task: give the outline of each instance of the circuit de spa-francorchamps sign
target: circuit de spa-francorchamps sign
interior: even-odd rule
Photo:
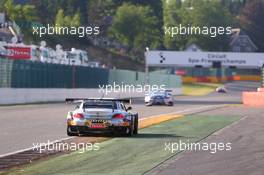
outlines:
[[[219,63],[221,66],[226,67],[249,68],[258,68],[263,67],[264,63],[264,53],[247,53],[225,52],[192,52],[170,51],[160,51],[149,51],[145,52],[146,62],[147,66],[176,66],[195,67],[199,66],[200,67],[212,67],[215,63]]]

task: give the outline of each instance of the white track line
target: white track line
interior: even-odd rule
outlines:
[[[40,146],[36,146],[28,148],[27,148],[12,152],[0,155],[0,158],[15,154],[16,154],[27,151],[39,148],[45,145],[38,145]],[[49,142],[49,144],[46,144],[46,146],[51,145],[55,143],[65,141],[73,138],[75,137],[66,137],[68,138],[64,138],[52,141],[53,142]]]
[[[230,128],[242,121],[248,118],[248,116],[245,116],[243,117],[229,125],[219,130],[212,134],[212,136],[216,136],[222,134],[222,132],[226,131],[225,130]]]

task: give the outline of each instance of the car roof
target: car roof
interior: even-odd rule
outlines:
[[[93,101],[109,101],[118,102],[127,103],[131,103],[131,99],[127,99],[111,98],[67,98],[65,99],[66,103],[74,103],[78,102]]]

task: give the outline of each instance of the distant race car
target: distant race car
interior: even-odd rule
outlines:
[[[83,134],[106,132],[109,132],[115,134],[124,134],[128,136],[131,136],[138,133],[138,114],[130,111],[133,107],[126,107],[124,103],[130,103],[130,99],[116,99],[104,98],[100,99],[98,98],[76,99],[72,99],[68,98],[65,103],[79,103],[73,111],[69,111],[67,117],[67,132],[68,136],[75,136]]]
[[[223,86],[219,87],[217,87],[216,90],[216,92],[221,93],[227,93],[227,89]]]
[[[145,97],[145,102],[146,106],[157,105],[162,105],[173,106],[174,102],[172,92],[171,90],[161,90],[157,91],[154,91],[146,94]]]

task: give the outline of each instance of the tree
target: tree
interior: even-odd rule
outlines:
[[[55,23],[58,27],[63,26],[73,26],[77,27],[80,26],[80,13],[79,11],[77,12],[72,16],[69,15],[65,16],[64,14],[64,10],[60,9],[59,9],[56,16],[55,21]]]
[[[1,12],[5,11],[5,6],[6,0],[0,0],[0,10]]]
[[[242,11],[240,18],[240,23],[242,27],[252,39],[257,46],[259,50],[259,51],[263,52],[264,50],[264,37],[263,33],[264,29],[264,21],[263,23],[264,15],[264,1],[262,0],[253,0],[251,1],[246,3],[246,4]]]
[[[56,15],[61,8],[63,10],[65,15],[71,15],[69,16],[75,15],[75,14],[78,10],[80,14],[80,20],[82,24],[88,23],[87,22],[87,14],[88,14],[87,10],[88,6],[88,2],[93,1],[91,0],[55,0],[57,1],[51,0],[27,0],[29,3],[35,6],[37,10],[37,14],[41,23],[45,24],[48,23],[54,23],[55,20],[56,22]]]
[[[143,53],[146,47],[155,48],[159,47],[160,39],[160,32],[157,26],[158,20],[153,14],[152,10],[149,6],[145,6],[133,5],[125,3],[117,9],[117,11],[113,19],[112,25],[110,29],[110,35],[122,43],[128,46],[130,51],[135,51],[139,54]]]
[[[37,18],[36,13],[35,6],[31,5],[25,5],[21,7],[23,16],[24,19],[28,21],[33,21]]]
[[[193,16],[192,20],[192,24],[195,26],[219,27],[232,27],[233,23],[233,19],[232,16],[226,8],[223,8],[219,2],[213,1],[208,2],[200,0],[201,2],[197,0],[194,4],[194,8],[191,13],[192,17]],[[211,51],[225,51],[229,49],[229,42],[230,36],[225,34],[224,35],[220,35],[214,38],[210,37],[209,35],[205,36],[203,35],[191,37],[191,39],[193,39],[197,41],[203,49]]]
[[[121,2],[114,2],[120,0],[89,0],[88,3],[87,9],[88,21],[89,25],[93,26],[97,26],[100,27],[101,31],[100,30],[100,35],[106,36],[107,34],[107,30],[111,24],[111,20],[115,13],[117,8],[118,8],[118,4]]]
[[[35,6],[31,5],[23,5],[23,6],[19,4],[17,5],[14,4],[13,0],[7,0],[5,3],[5,9],[9,18],[14,21],[18,22],[23,21],[32,21],[36,19],[36,15]]]
[[[163,17],[164,27],[167,26],[172,26],[177,25],[183,23],[185,15],[183,15],[182,7],[182,3],[181,1],[167,0],[163,0]],[[168,49],[179,49],[183,46],[184,46],[187,41],[183,38],[180,36],[176,36],[175,38],[171,38],[171,36],[167,35],[165,35],[164,38],[163,43],[164,41],[164,46]],[[188,15],[187,13],[186,15]]]
[[[223,27],[232,26],[233,22],[233,18],[227,9],[222,7],[220,1],[196,0],[186,0],[180,3],[181,2],[170,0],[163,0],[164,12],[164,26],[177,26],[181,25],[187,27],[191,27],[193,26],[202,28],[205,27]],[[228,35],[220,35],[213,38],[209,35],[200,35],[197,34],[193,35],[176,35],[175,37],[165,36],[164,45],[169,49],[174,49],[181,50],[185,48],[189,44],[194,42],[198,44],[202,49],[210,51],[223,51],[228,49],[229,37]]]
[[[59,9],[56,16],[55,20],[55,24],[60,27],[64,25],[64,11],[61,9]]]
[[[72,18],[70,25],[71,26],[80,26],[81,25],[80,22],[81,24],[80,20],[81,22],[80,12],[78,12],[80,11],[76,12]]]
[[[227,0],[220,0],[222,6],[228,9],[230,13],[236,16],[237,15],[239,15],[241,8],[245,5],[247,0],[231,0],[233,1]]]

